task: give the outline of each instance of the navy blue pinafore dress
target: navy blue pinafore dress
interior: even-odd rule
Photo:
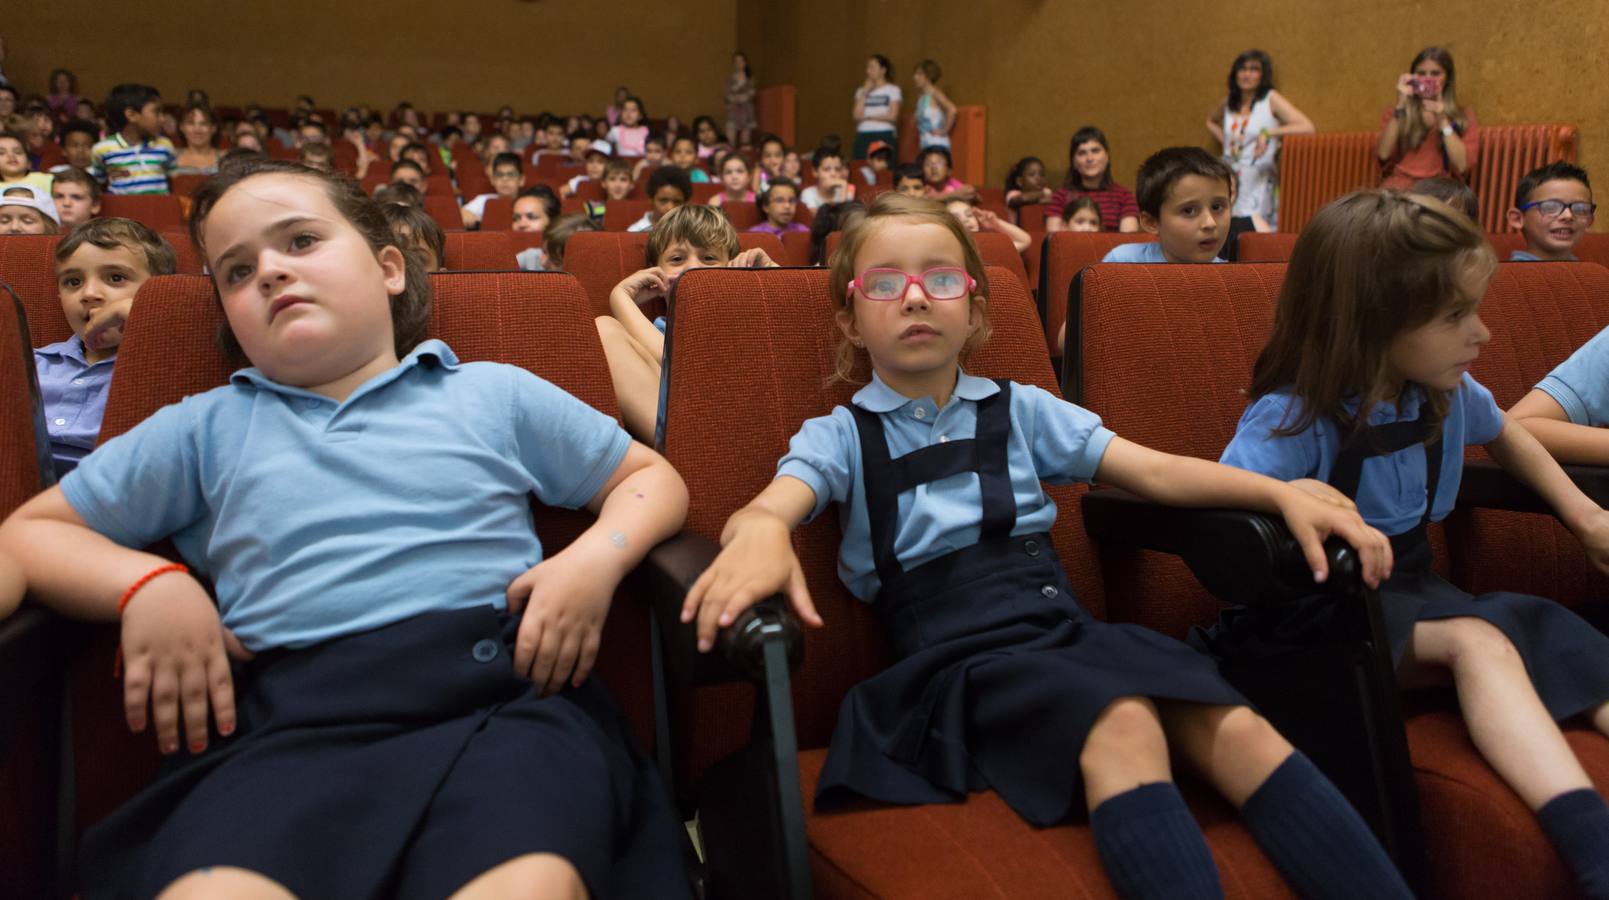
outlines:
[[[882,586],[873,605],[898,661],[850,690],[844,699],[816,794],[817,809],[826,809],[860,796],[895,804],[959,802],[970,792],[992,787],[1026,822],[1041,827],[1056,824],[1081,807],[1082,781],[1078,759],[1086,736],[1100,713],[1118,698],[1137,696],[1221,705],[1247,705],[1247,701],[1220,676],[1212,659],[1177,641],[1140,626],[1100,622],[1079,606],[1047,533],[1012,536],[1017,513],[1007,462],[1011,382],[1000,381],[1001,391],[978,402],[976,437],[936,444],[891,460],[879,415],[851,406],[857,424],[874,558]],[[906,571],[894,555],[898,495],[917,486],[971,471],[980,479],[983,527],[979,542]]]

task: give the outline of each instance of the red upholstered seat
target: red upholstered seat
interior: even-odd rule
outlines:
[[[1043,315],[1043,323],[1047,345],[1052,356],[1060,357],[1055,340],[1067,316],[1069,289],[1075,276],[1086,266],[1097,263],[1116,246],[1126,243],[1154,241],[1156,236],[1144,233],[1085,233],[1065,231],[1047,234],[1041,262],[1038,298]]]
[[[1028,826],[991,793],[975,795],[964,804],[903,807],[873,805],[814,815],[810,799],[844,692],[888,663],[883,637],[868,607],[850,596],[837,578],[836,559],[840,535],[835,515],[825,515],[795,531],[794,539],[814,602],[827,622],[825,628],[807,633],[803,665],[792,682],[814,891],[816,897],[1112,897],[1087,827],[1081,820],[1043,831]],[[664,452],[686,479],[692,499],[687,527],[714,540],[729,516],[767,485],[800,423],[847,401],[857,386],[831,380],[837,339],[826,269],[756,271],[700,270],[685,275],[673,298]],[[993,337],[965,363],[971,372],[1056,388],[1031,302],[1017,280],[1003,268],[990,269]],[[749,688],[723,685],[678,696],[679,726],[675,734],[683,784],[693,784],[713,762],[744,745],[752,724]],[[1232,897],[1290,897],[1274,870],[1222,802],[1191,791],[1192,802]],[[1078,513],[1083,487],[1050,487],[1060,510],[1052,537],[1083,605],[1097,616],[1105,615],[1104,580]],[[701,809],[709,850],[713,829],[753,827],[753,820],[715,822]],[[715,884],[725,860],[711,856]],[[764,816],[757,796],[753,817]]]
[[[10,284],[21,302],[26,313],[29,337],[35,348],[64,340],[73,334],[62,312],[55,278],[54,252],[61,235],[0,235],[0,281]]]
[[[784,249],[786,260],[779,260],[783,265],[796,266],[811,266],[812,235],[808,232],[786,232],[781,239]]]
[[[565,250],[564,269],[579,281],[591,302],[594,315],[610,315],[609,296],[614,287],[628,275],[646,267],[647,232],[594,232],[582,231],[572,236]],[[783,244],[775,236],[762,233],[739,233],[739,250],[761,248],[780,265],[789,265]],[[662,311],[656,303],[654,315]]]
[[[450,231],[445,234],[445,256],[442,266],[451,271],[482,270],[517,270],[514,248],[507,231],[484,231],[478,232]]]
[[[1245,404],[1252,363],[1266,341],[1285,266],[1277,263],[1215,266],[1097,265],[1081,278],[1079,352],[1068,357],[1081,365],[1082,402],[1120,435],[1160,450],[1215,459],[1229,440]],[[1570,897],[1570,880],[1533,818],[1475,753],[1459,717],[1443,701],[1425,703],[1407,722],[1408,743],[1416,775],[1433,882],[1449,897]],[[1174,634],[1214,619],[1218,606],[1176,560],[1143,553],[1104,553],[1101,558],[1111,619],[1143,623]],[[1609,284],[1609,272],[1579,265],[1529,264],[1504,267],[1485,301],[1496,308],[1525,301],[1558,308],[1562,320],[1585,311]],[[1532,544],[1494,543],[1471,554],[1469,542],[1450,519],[1444,541],[1432,530],[1439,571],[1448,572],[1447,556],[1454,558],[1453,577],[1465,586],[1463,557],[1499,553],[1486,565],[1511,571],[1550,567]],[[1570,742],[1601,790],[1609,785],[1609,740],[1577,729]],[[1556,286],[1557,301],[1533,285],[1531,294],[1517,289],[1519,277],[1575,281],[1575,293]],[[1506,353],[1489,350],[1477,364],[1475,374],[1514,364]],[[1592,333],[1580,322],[1537,329],[1553,335]],[[1529,274],[1540,268],[1570,270],[1542,276]],[[1518,339],[1515,346],[1535,348],[1535,340]],[[1527,363],[1546,373],[1544,362]]]
[[[1238,261],[1244,263],[1271,262],[1288,262],[1294,248],[1298,235],[1293,233],[1261,233],[1249,232],[1241,235],[1238,240]]]
[[[485,205],[480,223],[481,231],[506,231],[512,229],[512,215],[513,201],[503,197],[489,199]]]
[[[184,230],[185,220],[179,197],[170,195],[133,195],[127,196],[103,195],[101,203],[101,217],[121,217],[135,220],[158,232]]]
[[[457,230],[462,230],[464,226],[460,208],[454,197],[450,194],[427,194],[424,198],[423,207],[425,211],[444,231]]]
[[[603,224],[604,231],[613,232],[626,232],[628,228],[639,220],[653,208],[652,201],[644,199],[638,200],[625,199],[606,203]]]
[[[171,231],[162,233],[161,237],[175,250],[176,264],[175,274],[190,275],[204,274],[205,261],[202,257],[200,249],[193,243],[187,231]]]

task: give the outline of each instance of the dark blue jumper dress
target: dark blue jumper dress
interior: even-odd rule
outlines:
[[[1382,614],[1394,665],[1400,666],[1415,623],[1466,616],[1480,619],[1499,629],[1517,649],[1544,705],[1556,721],[1584,713],[1609,699],[1609,639],[1566,607],[1546,598],[1511,592],[1493,592],[1474,597],[1432,572],[1433,554],[1427,531],[1439,486],[1442,458],[1438,424],[1422,415],[1419,419],[1367,427],[1341,449],[1327,483],[1350,498],[1356,499],[1365,460],[1426,444],[1427,491],[1425,514],[1412,529],[1390,538],[1394,557],[1393,574],[1380,588]],[[1315,597],[1289,604],[1275,612],[1237,608],[1226,612],[1212,630],[1194,635],[1216,655],[1226,657],[1263,655],[1294,649],[1319,635],[1336,610],[1335,601]]]
[[[241,867],[272,878],[301,898],[443,898],[486,870],[530,852],[556,853],[575,865],[593,898],[688,897],[679,823],[661,783],[597,678],[544,699],[513,670],[511,654],[519,620],[491,606],[426,614],[303,649],[268,651],[235,672],[238,730],[199,755],[170,757],[159,779],[88,833],[79,859],[84,897],[150,898],[186,872],[213,866]]]
[[[1041,827],[1059,823],[1081,805],[1082,779],[1078,761],[1084,741],[1099,714],[1118,698],[1136,696],[1220,705],[1248,705],[1221,677],[1211,659],[1170,638],[1140,626],[1103,623],[1079,607],[1047,533],[1011,536],[1018,515],[1007,465],[1011,382],[1000,381],[1000,392],[978,401],[976,437],[936,444],[891,460],[880,416],[854,406],[873,552],[881,587],[873,606],[890,639],[897,662],[853,688],[844,700],[815,797],[818,809],[830,808],[858,795],[896,804],[959,802],[970,792],[992,787],[1025,821]],[[978,543],[905,571],[894,554],[898,494],[930,482],[968,472],[978,474],[982,499],[982,532]]]

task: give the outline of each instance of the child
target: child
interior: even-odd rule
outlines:
[[[664,137],[659,135],[651,135],[644,143],[644,155],[635,165],[632,171],[632,177],[634,181],[641,178],[644,171],[652,171],[667,163],[666,143]]]
[[[941,146],[930,146],[922,151],[918,160],[923,176],[925,197],[943,202],[953,199],[971,200],[977,196],[976,189],[953,177],[951,169],[951,157],[948,148]]]
[[[827,203],[838,203],[854,199],[855,188],[848,180],[848,172],[841,150],[823,147],[815,151],[812,157],[812,164],[816,179],[816,184],[804,190],[798,200],[813,211]]]
[[[567,153],[567,144],[563,122],[555,118],[549,117],[542,124],[543,145],[534,152],[531,157],[532,164],[536,164],[545,156],[550,155],[564,157]]]
[[[394,185],[403,184],[413,188],[422,194],[426,191],[427,183],[427,177],[424,168],[412,159],[402,158],[393,163],[389,182]]]
[[[710,179],[708,173],[699,165],[698,146],[693,138],[688,136],[681,136],[676,139],[671,149],[671,164],[683,170],[688,176],[691,183],[708,183]]]
[[[519,192],[512,206],[512,230],[519,232],[542,234],[548,225],[557,218],[561,207],[560,201],[546,185],[534,185]]]
[[[1394,565],[1379,593],[1399,686],[1409,689],[1454,684],[1472,742],[1499,775],[1538,816],[1542,827],[1588,896],[1609,897],[1609,811],[1554,723],[1579,715],[1609,733],[1609,639],[1565,608],[1542,598],[1510,593],[1470,596],[1434,574],[1426,526],[1445,517],[1455,505],[1467,444],[1483,444],[1491,457],[1544,497],[1582,541],[1599,568],[1609,568],[1609,514],[1583,495],[1530,435],[1502,412],[1467,370],[1490,336],[1476,312],[1497,264],[1484,235],[1464,216],[1432,198],[1370,190],[1349,195],[1321,210],[1304,229],[1290,260],[1270,339],[1254,366],[1249,405],[1221,461],[1302,485],[1317,495],[1352,503],[1369,524],[1391,535]],[[1232,658],[1247,641],[1301,642],[1303,635],[1273,619],[1316,621],[1318,607],[1296,605],[1236,611],[1202,639],[1217,653]]]
[[[629,160],[621,159],[612,159],[606,164],[603,184],[606,201],[619,201],[629,199],[635,187],[635,178],[633,174],[633,167]]]
[[[721,135],[712,117],[701,115],[695,118],[692,123],[697,144],[697,159],[706,164],[721,154],[729,151],[730,147],[721,143]]]
[[[919,134],[919,147],[924,150],[930,147],[951,148],[950,132],[956,120],[956,106],[937,85],[943,70],[931,59],[920,62],[913,74],[913,82],[920,92],[915,105],[914,122]]]
[[[947,211],[959,221],[968,233],[989,232],[1005,234],[1011,241],[1018,254],[1026,252],[1032,243],[1032,239],[1027,232],[1013,224],[1006,222],[990,210],[983,209],[964,199],[954,198],[944,204]]]
[[[304,165],[321,171],[334,172],[333,150],[327,143],[317,142],[304,142],[298,150],[299,161]]]
[[[523,168],[520,155],[506,151],[495,156],[486,168],[494,193],[477,195],[462,207],[462,218],[465,229],[478,228],[484,216],[486,204],[492,199],[500,197],[510,199],[516,198],[520,191],[523,179]]]
[[[49,195],[30,185],[19,183],[0,188],[0,235],[29,235],[56,234],[59,228],[59,216]]]
[[[92,151],[93,170],[104,180],[106,192],[112,195],[147,194],[168,194],[168,174],[175,164],[176,153],[171,141],[160,135],[161,97],[154,87],[137,84],[119,84],[110,92],[106,105],[107,124],[113,134],[93,146]]]
[[[1466,214],[1472,222],[1480,222],[1478,197],[1472,188],[1461,180],[1444,176],[1436,176],[1419,180],[1408,188],[1408,192],[1431,196]]]
[[[94,159],[92,151],[95,144],[99,139],[99,133],[94,123],[81,120],[74,120],[63,126],[61,134],[62,149],[65,162],[62,166],[52,167],[52,173],[65,167],[70,166],[93,174]]]
[[[1523,232],[1527,249],[1514,251],[1510,258],[1514,261],[1560,261],[1575,260],[1574,249],[1594,221],[1596,209],[1587,173],[1584,169],[1563,161],[1557,161],[1529,172],[1517,185],[1514,205],[1506,214],[1509,227]]]
[[[1049,200],[1053,193],[1046,185],[1046,170],[1043,162],[1039,157],[1028,156],[1020,159],[1009,169],[1005,182],[1005,204],[1015,212],[1025,205],[1040,204]],[[1067,217],[1065,208],[1062,216]]]
[[[409,249],[418,255],[417,262],[427,274],[445,271],[445,236],[438,223],[420,207],[394,203],[381,203],[381,212],[393,235],[397,238],[399,247]]]
[[[893,180],[894,192],[900,195],[915,198],[926,198],[927,192],[923,169],[920,165],[912,163],[902,166],[896,171]]]
[[[561,186],[560,197],[573,196],[583,181],[601,182],[607,168],[608,163],[613,156],[613,149],[610,143],[602,140],[594,140],[588,145],[585,155],[585,168],[583,173],[575,176]]]
[[[866,216],[866,206],[858,201],[848,201],[843,203],[827,204],[814,212],[810,228],[809,265],[822,266],[830,264],[827,258],[827,241],[832,232],[846,232],[857,225]]]
[[[601,231],[601,226],[597,221],[583,213],[564,215],[551,224],[545,231],[543,248],[531,248],[518,254],[516,258],[522,270],[535,271],[541,270],[554,271],[563,271],[566,247],[571,237],[580,231]]]
[[[138,288],[151,276],[173,274],[176,267],[174,251],[161,237],[142,224],[124,218],[94,219],[71,229],[55,248],[56,276],[62,311],[74,335],[70,339],[35,349],[34,359],[55,472],[58,478],[72,470],[96,445],[116,354]]]
[[[1093,126],[1084,126],[1072,135],[1069,150],[1069,167],[1064,185],[1053,193],[1046,207],[1046,231],[1059,231],[1063,221],[1065,204],[1076,196],[1084,195],[1096,200],[1102,211],[1102,231],[1135,232],[1139,230],[1139,212],[1133,192],[1113,180],[1110,173],[1110,154],[1108,141],[1103,131]]]
[[[611,596],[622,576],[684,519],[686,487],[660,456],[633,441],[610,419],[521,368],[460,361],[443,342],[423,339],[430,319],[430,280],[408,263],[375,204],[349,182],[293,165],[265,161],[218,174],[198,191],[191,228],[217,282],[230,342],[249,363],[229,384],[165,408],[85,459],[63,482],[26,504],[0,528],[0,551],[21,559],[32,595],[70,616],[121,623],[126,717],[134,731],[145,729],[149,696],[160,749],[170,755],[165,775],[86,835],[81,855],[84,894],[155,896],[169,885],[212,896],[444,896],[473,881],[478,891],[516,882],[535,895],[686,895],[677,820],[607,694],[589,677]],[[532,529],[531,499],[594,512],[597,521],[560,552],[547,555]],[[217,601],[182,567],[138,549],[168,536],[216,588]],[[238,683],[230,674],[227,646],[242,665]]]
[[[58,213],[59,223],[62,228],[72,228],[99,215],[101,206],[99,182],[81,169],[70,167],[55,174],[51,190],[51,199]]]
[[[663,166],[651,173],[647,186],[647,191],[654,206],[638,220],[626,228],[628,232],[643,232],[652,229],[656,221],[672,211],[690,202],[692,190],[687,174],[677,166]]]
[[[787,149],[785,144],[777,135],[767,134],[761,140],[758,166],[755,168],[753,189],[758,193],[763,192],[771,179],[782,177],[782,167],[785,161]]]
[[[48,193],[50,189],[52,177],[49,173],[31,171],[31,166],[24,139],[16,134],[0,131],[0,186],[6,186],[26,184]]]
[[[836,502],[842,529],[839,577],[882,621],[899,660],[846,695],[815,796],[820,810],[860,797],[896,804],[962,802],[973,791],[990,786],[1026,821],[1041,828],[1069,818],[1082,798],[1107,875],[1120,897],[1220,896],[1213,856],[1171,778],[1169,744],[1238,808],[1254,837],[1299,894],[1310,897],[1409,897],[1408,889],[1368,830],[1338,792],[1219,676],[1212,660],[1153,630],[1096,620],[1079,606],[1047,533],[1058,511],[1039,483],[1100,480],[1168,505],[1246,507],[1285,517],[1319,580],[1325,578],[1321,540],[1335,533],[1359,548],[1371,583],[1390,565],[1386,541],[1355,514],[1288,485],[1197,459],[1166,455],[1116,437],[1092,414],[1035,387],[967,375],[958,363],[965,352],[988,337],[988,283],[978,252],[957,221],[931,202],[884,194],[834,257],[831,284],[841,331],[838,375],[849,379],[864,348],[874,375],[850,406],[804,423],[769,487],[725,524],[721,553],[688,592],[681,621],[696,624],[699,646],[708,651],[717,628],[760,598],[782,591],[806,625],[821,626],[788,534]]]
[[[785,151],[780,172],[780,176],[796,183],[801,183],[802,167],[802,159],[796,150],[790,148]]]
[[[749,187],[751,180],[750,167],[747,160],[738,153],[733,152],[720,157],[717,164],[717,170],[723,189],[710,200],[709,205],[719,207],[729,203],[739,204],[755,202],[755,194]]]
[[[894,148],[885,141],[874,141],[867,147],[867,164],[863,166],[859,170],[867,185],[876,185],[880,174],[893,168],[895,157]]]
[[[641,100],[634,96],[629,96],[622,102],[619,123],[610,128],[605,138],[621,156],[643,156],[645,151],[645,143],[651,130],[645,123],[646,113]]]
[[[1074,232],[1097,233],[1101,231],[1101,213],[1098,204],[1092,199],[1086,196],[1080,196],[1072,199],[1065,207],[1066,221],[1066,230]]]
[[[610,294],[611,315],[596,320],[626,428],[645,442],[654,439],[657,418],[660,378],[664,347],[665,319],[649,320],[639,307],[653,299],[668,298],[675,279],[691,268],[724,266],[743,267],[767,267],[776,265],[761,248],[740,252],[737,233],[721,212],[705,205],[683,205],[665,212],[652,227],[647,244],[645,268],[625,278]]]
[[[780,239],[785,234],[792,232],[807,232],[809,228],[796,220],[798,201],[798,189],[794,182],[779,177],[771,180],[758,196],[757,205],[765,220],[751,227],[748,231],[772,234]]]
[[[1138,263],[1215,263],[1228,235],[1231,206],[1231,171],[1223,161],[1198,147],[1175,147],[1156,152],[1141,165],[1137,180],[1140,227],[1159,238],[1156,242],[1120,244],[1103,258],[1103,262]]]
[[[377,201],[412,206],[424,206],[424,193],[409,183],[398,181],[378,186],[374,196]],[[225,155],[224,162],[228,163],[235,159],[234,154],[250,152],[235,150]],[[252,154],[241,158],[253,160],[267,158],[261,154]]]
[[[570,165],[575,166],[581,166],[585,164],[587,156],[595,140],[588,133],[578,130],[571,133],[568,138]]]

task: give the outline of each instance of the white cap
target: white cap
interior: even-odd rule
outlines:
[[[49,194],[30,184],[11,184],[0,187],[0,206],[22,206],[32,208],[49,218],[53,224],[60,226],[60,217],[55,205]]]
[[[590,153],[596,152],[608,157],[613,157],[613,146],[607,141],[601,140],[594,140],[588,145],[587,152]]]

